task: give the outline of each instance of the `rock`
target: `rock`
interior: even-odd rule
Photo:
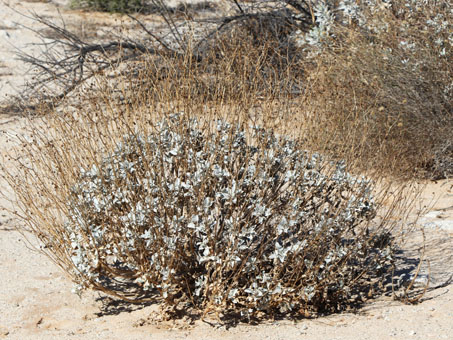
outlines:
[[[3,326],[0,325],[0,337],[5,337],[9,335],[9,332],[7,328]]]

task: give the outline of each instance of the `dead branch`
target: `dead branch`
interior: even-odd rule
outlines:
[[[166,28],[158,33],[147,27],[144,22],[131,15],[127,16],[135,22],[148,38],[140,42],[119,36],[118,40],[94,43],[85,41],[80,37],[67,29],[65,23],[58,25],[39,15],[33,13],[30,17],[52,32],[51,40],[40,31],[29,28],[42,39],[40,45],[43,52],[40,56],[31,55],[23,51],[18,51],[19,58],[29,66],[34,75],[32,80],[25,89],[21,99],[25,102],[30,102],[32,98],[48,101],[59,100],[65,97],[79,85],[97,74],[125,61],[137,58],[144,55],[153,55],[164,54],[179,57],[188,51],[189,46],[181,28],[190,24],[188,20],[177,21],[174,17],[175,10],[167,7],[162,0],[152,0],[151,2],[164,20]],[[311,15],[306,2],[294,0],[266,1],[252,1],[248,7],[233,0],[237,11],[233,15],[226,13],[200,20],[190,21],[201,27],[206,27],[203,34],[192,45],[190,53],[196,62],[202,62],[205,54],[215,45],[216,37],[226,31],[229,27],[242,25],[241,30],[255,23],[259,24],[250,31],[259,35],[259,30],[280,31],[269,26],[292,27],[292,29],[307,29],[311,24]]]

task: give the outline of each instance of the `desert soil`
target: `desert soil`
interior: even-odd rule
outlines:
[[[451,179],[427,183],[418,206],[429,206],[429,211],[422,215],[417,225],[424,228],[426,240],[426,253],[419,279],[420,283],[426,282],[426,274],[430,273],[429,289],[418,304],[408,305],[387,296],[368,303],[358,311],[299,321],[284,321],[268,322],[257,326],[241,325],[228,329],[222,326],[215,326],[199,321],[194,323],[162,321],[158,319],[155,306],[133,306],[116,302],[96,292],[87,292],[80,298],[71,292],[73,284],[57,266],[36,249],[39,245],[33,237],[26,232],[25,226],[3,207],[10,207],[9,199],[14,199],[13,194],[1,181],[0,223],[0,338],[15,339],[239,339],[407,339],[453,339],[453,250],[453,182]],[[31,52],[37,49],[29,44],[38,41],[35,34],[23,26],[35,27],[34,21],[21,15],[33,12],[60,21],[60,15],[75,28],[81,30],[85,27],[99,27],[118,22],[103,14],[91,14],[68,10],[62,0],[45,2],[9,0],[0,2],[0,101],[12,95],[31,75],[27,74],[25,65],[15,58],[15,48]],[[27,122],[16,113],[4,112],[0,116],[0,152],[3,157],[17,140],[15,136]],[[414,263],[410,269],[414,271],[419,259],[422,234],[418,227],[405,246],[403,255]]]

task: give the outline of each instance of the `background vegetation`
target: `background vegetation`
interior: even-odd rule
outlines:
[[[110,1],[102,0],[73,0],[71,4],[72,7],[92,10],[112,12],[127,13],[140,11],[144,6],[144,1],[140,0],[108,0]]]

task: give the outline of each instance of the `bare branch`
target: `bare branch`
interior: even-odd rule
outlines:
[[[166,6],[162,0],[152,0],[152,3],[159,12],[165,23],[165,29],[157,33],[154,28],[149,28],[141,21],[132,15],[128,15],[150,39],[141,41],[119,36],[113,41],[88,42],[69,30],[62,18],[62,25],[56,24],[43,17],[33,13],[26,17],[31,18],[41,24],[52,32],[52,39],[42,32],[35,29],[28,28],[40,37],[42,42],[34,45],[40,47],[44,52],[38,57],[21,51],[17,54],[35,72],[33,81],[29,85],[23,97],[27,99],[45,92],[45,99],[60,99],[64,97],[82,83],[102,71],[124,61],[144,55],[169,54],[175,57],[180,56],[187,51],[188,46],[183,35],[184,26],[189,24],[188,19],[176,21],[175,15],[176,11]],[[199,29],[206,29],[203,33],[198,36],[189,53],[194,56],[196,62],[202,62],[206,51],[212,48],[216,43],[215,38],[217,34],[222,34],[228,26],[247,24],[240,28],[255,27],[251,30],[252,34],[259,35],[263,29],[272,34],[280,34],[281,29],[275,27],[289,27],[305,29],[310,25],[310,14],[305,1],[287,0],[282,0],[269,3],[265,1],[256,1],[246,6],[233,0],[238,10],[239,14],[224,13],[191,22],[196,24]],[[288,5],[292,7],[292,11],[288,9]]]

